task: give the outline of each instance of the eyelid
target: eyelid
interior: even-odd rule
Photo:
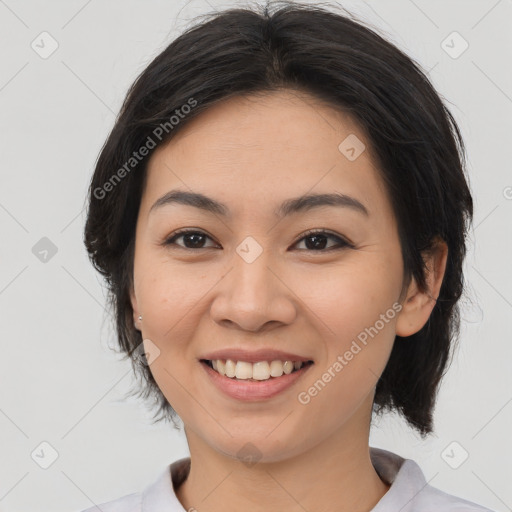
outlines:
[[[292,244],[292,247],[303,240],[303,239],[313,235],[321,235],[338,239],[339,241],[338,245],[330,248],[314,251],[316,250],[301,249],[300,252],[304,251],[314,253],[325,253],[333,250],[347,248],[355,248],[355,245],[345,237],[324,228],[312,228],[300,234]],[[175,244],[173,241],[181,235],[185,235],[191,233],[204,235],[219,245],[211,235],[202,229],[198,228],[183,228],[175,231],[165,238],[161,245],[167,246],[170,245],[174,245],[179,248],[189,251],[198,251],[213,248],[211,247],[206,247],[194,249]]]
[[[183,228],[177,230],[173,232],[163,240],[162,245],[166,246],[169,245],[176,245],[176,247],[186,250],[196,251],[213,248],[209,247],[197,249],[193,249],[181,246],[174,243],[171,241],[177,238],[181,235],[185,235],[190,233],[199,234],[205,235],[213,241],[218,245],[221,245],[215,241],[214,237],[204,230],[197,228]]]
[[[301,234],[292,245],[295,245],[303,239],[309,236],[314,235],[323,235],[332,237],[342,241],[340,246],[321,251],[316,251],[310,250],[310,252],[327,252],[331,249],[341,248],[345,247],[355,248],[354,244],[349,240],[345,237],[341,235],[331,231],[324,228],[313,228]]]

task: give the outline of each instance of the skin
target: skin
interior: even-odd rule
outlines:
[[[370,143],[354,120],[306,95],[284,91],[225,100],[189,122],[167,145],[159,147],[150,158],[136,230],[132,307],[137,328],[161,351],[149,367],[158,385],[183,422],[192,460],[189,476],[175,492],[185,509],[213,512],[250,511],[370,511],[389,489],[370,462],[369,431],[375,386],[386,365],[396,335],[409,336],[422,328],[434,307],[445,271],[447,248],[442,242],[429,258],[428,291],[421,293],[413,280],[404,288],[403,269],[397,226],[387,194],[370,153]],[[246,403],[228,397],[212,386],[198,359],[209,351],[228,347],[280,349],[311,358],[315,363],[290,389],[268,400]],[[362,332],[398,301],[403,308],[306,406],[297,400],[297,394],[310,388]],[[352,209],[328,206],[276,220],[272,211],[283,201],[307,193],[330,193],[336,191],[358,198],[370,212],[368,217]],[[149,211],[155,201],[173,188],[203,193],[228,205],[233,218],[223,218],[187,205],[173,204]],[[303,239],[304,231],[322,228],[350,241],[355,247],[314,250],[310,238]],[[353,133],[366,145],[366,150],[353,162],[338,150],[338,144]],[[207,236],[197,250],[186,236],[165,247],[164,240],[181,227],[203,231]],[[264,251],[253,263],[247,263],[235,250],[248,235],[254,238]],[[262,455],[256,465],[245,465],[236,453],[250,441]],[[326,247],[336,247],[339,239],[325,238]]]

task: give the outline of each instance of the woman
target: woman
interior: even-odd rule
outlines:
[[[398,511],[489,510],[429,486],[416,462],[368,445],[372,414],[396,409],[424,438],[434,430],[432,414],[437,393],[458,329],[457,303],[462,291],[466,232],[472,217],[472,198],[465,178],[463,142],[455,121],[421,70],[397,48],[353,19],[315,7],[289,4],[276,8],[227,10],[188,30],[157,56],[132,85],[115,125],[100,154],[91,184],[85,240],[92,262],[107,280],[116,316],[119,344],[143,379],[142,396],[157,400],[160,418],[182,419],[191,457],[173,462],[148,489],[101,505],[102,511],[219,510]]]

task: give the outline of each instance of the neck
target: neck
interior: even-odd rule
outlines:
[[[176,491],[176,495],[186,510],[200,510],[204,512],[232,512],[242,510],[250,512],[288,510],[326,512],[371,511],[389,488],[388,484],[382,481],[371,462],[367,436],[358,438],[358,442],[347,442],[341,431],[310,450],[276,462],[260,462],[250,465],[212,450],[191,432],[187,432],[191,456],[191,465],[188,477]]]

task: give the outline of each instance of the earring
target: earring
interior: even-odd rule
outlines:
[[[142,315],[139,315],[138,320],[141,321],[142,321]]]

